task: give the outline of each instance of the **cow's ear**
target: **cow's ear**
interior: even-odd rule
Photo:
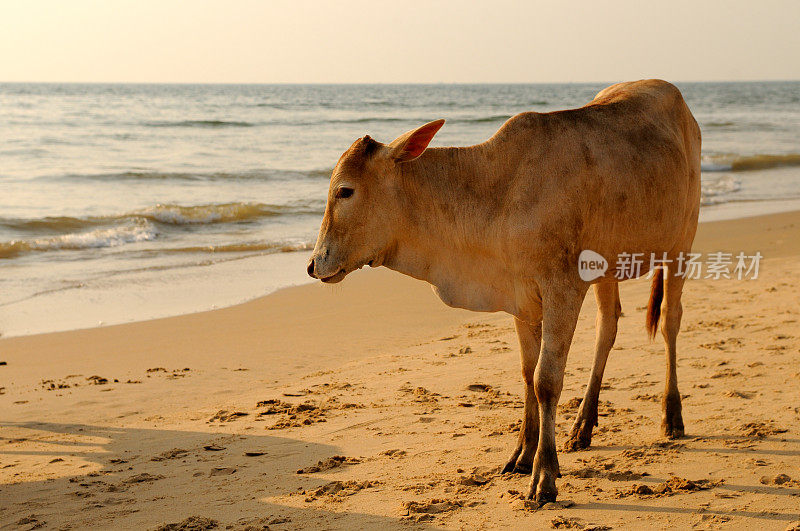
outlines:
[[[405,133],[389,144],[391,152],[391,157],[397,162],[406,162],[414,159],[418,157],[423,153],[434,136],[446,121],[443,118],[435,121],[428,123],[414,130]]]

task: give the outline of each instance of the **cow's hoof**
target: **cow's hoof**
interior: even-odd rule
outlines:
[[[685,437],[685,431],[683,425],[677,426],[666,425],[662,425],[662,432],[663,436],[669,439],[679,439]]]
[[[558,491],[556,487],[555,477],[559,474],[559,469],[557,463],[555,463],[555,469],[551,471],[540,469],[533,472],[526,499],[531,500],[539,507],[552,502],[556,501]]]
[[[515,465],[514,470],[513,468],[513,473],[526,475],[530,475],[532,472],[532,463],[527,463],[522,461],[518,461]]]
[[[597,425],[596,415],[590,415],[592,418],[588,418],[580,411],[579,414],[570,432],[569,437],[564,446],[564,450],[568,452],[588,449],[591,443],[593,427]]]
[[[557,496],[557,492],[540,492],[536,494],[535,501],[540,507],[548,503],[552,503],[556,502]]]
[[[507,462],[504,465],[501,470],[501,474],[509,473],[513,473],[515,469],[518,458],[521,453],[521,447],[517,447],[514,451]]]
[[[557,492],[544,492],[546,491],[535,492],[532,488],[526,497],[526,506],[536,509],[541,507],[547,504],[556,502],[557,496]]]
[[[566,452],[571,452],[588,449],[591,443],[591,435],[587,436],[583,436],[579,434],[573,434],[565,443],[563,449]]]
[[[502,469],[501,473],[505,474],[506,473],[521,474],[530,475],[532,471],[532,463],[519,459],[515,458],[507,462]]]
[[[680,412],[677,413],[662,419],[662,423],[661,427],[663,436],[670,439],[678,439],[684,437],[685,433],[684,426]]]

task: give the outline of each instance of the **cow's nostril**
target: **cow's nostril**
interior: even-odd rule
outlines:
[[[308,265],[307,268],[308,275],[313,278],[315,278],[314,273],[315,264],[313,259],[311,260],[310,260]]]

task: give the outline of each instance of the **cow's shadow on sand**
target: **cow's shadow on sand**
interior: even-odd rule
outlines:
[[[24,523],[29,527],[45,526],[154,528],[164,524],[180,522],[191,516],[215,519],[221,528],[264,527],[291,529],[301,527],[359,529],[426,528],[425,524],[403,520],[399,505],[396,518],[334,509],[336,504],[305,503],[301,490],[317,488],[331,481],[330,472],[343,479],[339,469],[320,474],[297,474],[297,470],[342,453],[336,446],[270,435],[214,433],[212,427],[207,431],[107,427],[86,424],[0,421],[0,465],[9,476],[17,468],[29,477],[12,478],[17,483],[0,485],[0,527]],[[697,512],[697,508],[663,506],[658,499],[630,503],[623,499],[578,503],[576,509],[626,512],[688,514]],[[719,445],[681,448],[681,452],[723,452],[751,458],[763,454],[800,456],[800,439],[783,439],[792,449],[782,450],[737,449]],[[705,509],[702,514],[747,517],[766,522],[787,522],[800,518],[797,513]],[[717,489],[800,497],[800,489],[769,486],[748,486],[725,483]],[[638,446],[595,446],[596,450],[620,450],[640,448]],[[640,483],[657,483],[669,479],[647,476]],[[708,442],[722,441],[723,436],[702,436]],[[375,489],[390,489],[389,485],[378,485]],[[282,503],[293,499],[298,503]]]
[[[338,449],[334,446],[270,435],[251,435],[190,431],[109,427],[80,424],[0,422],[0,465],[12,476],[16,467],[29,477],[12,478],[17,483],[0,485],[0,527],[15,525],[58,527],[122,527],[151,528],[178,522],[193,516],[216,520],[220,528],[263,528],[331,527],[355,529],[374,528],[408,528],[410,522],[403,520],[399,510],[396,518],[325,509],[321,503],[305,503],[301,490],[316,488],[331,481],[327,474],[297,474],[298,470],[337,455]],[[275,496],[292,495],[299,503],[287,505],[270,501]],[[30,478],[30,470],[35,470],[36,477]]]

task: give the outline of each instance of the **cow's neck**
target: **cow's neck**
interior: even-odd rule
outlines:
[[[495,174],[488,166],[484,151],[480,147],[428,149],[419,159],[401,165],[400,209],[403,219],[395,243],[383,262],[389,268],[432,284],[443,301],[449,305],[479,311],[509,310],[510,303],[503,294],[497,292],[497,286],[504,284],[496,277],[503,274],[498,268],[498,262],[492,248],[497,239],[492,237],[494,219],[486,219],[488,210],[482,194],[494,184],[483,181]]]

